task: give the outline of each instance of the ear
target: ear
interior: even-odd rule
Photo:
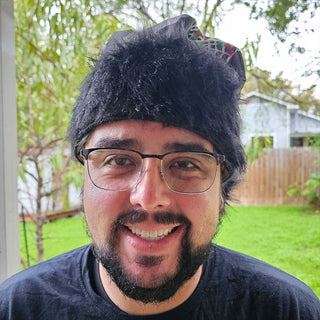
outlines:
[[[221,162],[221,181],[224,182],[228,180],[232,175],[234,170],[233,169],[232,164],[225,160],[222,164]]]
[[[76,155],[77,160],[83,165],[84,165],[85,160],[86,160],[84,156],[83,155],[79,153],[79,154]]]
[[[223,210],[225,203],[221,192],[220,196],[219,205],[219,212],[221,212]]]

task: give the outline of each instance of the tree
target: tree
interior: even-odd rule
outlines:
[[[207,0],[203,1],[179,0],[140,0],[136,1],[130,0],[113,0],[106,2],[104,7],[106,13],[114,15],[121,21],[128,21],[133,28],[140,27],[150,26],[165,19],[187,13],[199,18],[201,22],[201,29],[203,33],[208,35],[213,36],[215,27],[220,20],[220,16],[223,12],[222,4],[230,2],[229,0],[219,0],[211,1]]]
[[[19,193],[20,205],[36,224],[37,261],[43,260],[43,240],[42,227],[46,220],[46,216],[48,211],[68,205],[68,191],[67,186],[71,181],[80,186],[81,180],[78,167],[70,164],[71,153],[65,139],[72,108],[76,98],[78,88],[89,67],[85,57],[97,55],[99,49],[111,33],[122,25],[115,17],[101,13],[100,3],[94,1],[82,0],[77,1],[67,0],[62,1],[28,0],[22,1],[16,0],[14,3],[15,9],[16,57],[17,106],[18,120],[18,144],[20,188]]]
[[[306,62],[300,67],[301,76],[309,77],[316,74],[320,79],[320,48],[315,48],[312,43],[305,43],[304,39],[305,35],[314,34],[315,30],[306,23],[311,20],[317,21],[317,15],[320,16],[320,2],[312,0],[302,0],[296,1],[288,0],[274,1],[276,0],[260,1],[256,0],[248,1],[236,0],[238,1],[224,0],[207,1],[175,0],[158,1],[141,0],[137,1],[127,0],[113,0],[108,2],[105,12],[111,13],[116,16],[121,20],[127,19],[133,27],[151,25],[169,17],[187,13],[197,18],[201,23],[200,27],[203,33],[209,36],[215,36],[215,27],[219,25],[223,20],[225,14],[242,6],[248,7],[251,12],[251,19],[263,19],[267,21],[270,33],[281,43],[289,43],[289,55],[302,55],[309,51],[313,52],[314,58]],[[274,90],[280,94],[279,98],[285,97],[285,101],[291,102],[300,105],[301,109],[307,111],[310,107],[315,113],[319,113],[319,102],[315,98],[315,85],[305,90],[284,81],[280,73],[274,80],[273,84],[281,83],[281,90]],[[257,75],[257,71],[255,63],[261,39],[259,34],[256,41],[247,41],[242,50],[245,60],[248,77],[257,80],[262,87],[264,79],[269,83],[270,77],[266,79]],[[270,84],[266,83],[265,87]],[[291,92],[295,92],[294,96]]]
[[[315,86],[302,90],[299,85],[294,85],[290,80],[282,78],[282,73],[279,74],[274,78],[271,77],[271,72],[257,68],[251,68],[247,75],[247,81],[245,85],[243,90],[243,94],[246,94],[252,91],[257,91],[271,97],[276,98],[288,103],[299,105],[300,109],[304,111],[309,111],[316,115],[320,115],[320,102],[315,96]]]
[[[258,19],[267,19],[271,34],[275,35],[281,43],[289,43],[289,54],[304,54],[308,51],[312,52],[314,58],[310,61],[306,61],[304,66],[301,66],[302,76],[306,76],[317,75],[318,79],[320,78],[320,48],[312,43],[307,43],[304,39],[307,35],[314,34],[315,30],[313,26],[307,27],[310,20],[316,21],[315,26],[319,28],[318,19],[320,12],[320,2],[313,0],[297,0],[299,1],[288,0],[274,1],[276,0],[260,1],[256,0],[246,1],[237,0],[236,3],[242,3],[251,9],[251,18]],[[301,28],[301,23],[306,27]],[[316,43],[317,39],[314,40]]]
[[[201,31],[210,36],[214,36],[216,27],[221,21],[226,10],[235,10],[236,6],[245,5],[251,8],[253,18],[267,18],[270,23],[271,31],[278,35],[281,41],[285,40],[288,33],[288,27],[295,19],[295,8],[301,14],[310,10],[311,15],[319,8],[316,4],[307,8],[307,3],[312,4],[314,0],[284,1],[268,1],[268,6],[264,9],[258,1],[242,1],[220,0],[211,1],[171,0],[112,0],[108,1],[100,0],[55,0],[51,1],[41,0],[15,0],[16,56],[17,100],[18,117],[19,175],[23,188],[20,192],[20,204],[34,219],[37,229],[38,261],[43,260],[42,228],[47,212],[63,205],[68,207],[68,192],[66,187],[71,180],[79,186],[81,182],[79,168],[70,164],[71,153],[65,140],[66,130],[77,93],[77,89],[88,70],[88,57],[96,56],[100,47],[115,30],[122,28],[148,26],[167,18],[187,12],[201,20]],[[244,49],[247,70],[254,72],[253,60],[257,53],[259,38],[256,42],[247,43]],[[276,20],[283,21],[279,25]],[[25,199],[30,202],[28,206]]]

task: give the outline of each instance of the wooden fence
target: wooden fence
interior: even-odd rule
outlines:
[[[315,149],[309,148],[292,148],[288,149],[265,149],[259,157],[253,164],[249,164],[246,176],[243,183],[240,184],[235,192],[235,198],[239,200],[239,205],[302,205],[306,203],[306,198],[301,196],[297,198],[288,195],[287,192],[290,186],[296,185],[300,188],[308,179],[311,173],[320,170],[320,166],[314,162],[319,156]]]
[[[46,218],[47,221],[49,222],[57,219],[69,217],[81,214],[82,213],[82,209],[79,205],[79,207],[74,207],[64,210],[56,210],[49,212],[45,214]],[[35,217],[33,219],[32,215],[25,215],[24,218],[24,220],[28,222],[33,221],[34,221]],[[21,214],[20,215],[20,221],[23,221],[23,218]]]

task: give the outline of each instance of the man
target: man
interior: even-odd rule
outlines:
[[[253,319],[320,319],[320,301],[306,285],[286,273],[255,259],[212,244],[211,240],[215,235],[231,192],[246,167],[244,152],[240,140],[238,100],[245,78],[241,54],[236,48],[216,39],[206,39],[197,28],[193,18],[183,15],[141,32],[126,31],[114,33],[101,51],[99,59],[83,84],[69,128],[69,137],[76,157],[84,166],[83,202],[88,228],[92,237],[92,245],[77,249],[30,268],[6,281],[0,289],[0,319]]]

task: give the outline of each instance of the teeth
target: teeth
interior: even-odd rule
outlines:
[[[136,228],[132,228],[128,227],[129,230],[136,235],[145,240],[154,241],[160,240],[162,239],[170,233],[171,233],[174,228],[171,228],[163,230],[148,232],[149,231],[140,230]]]

